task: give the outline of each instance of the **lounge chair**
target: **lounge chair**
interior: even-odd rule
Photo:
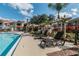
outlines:
[[[63,37],[64,32],[60,31],[62,32],[57,32],[55,36],[53,37],[55,38],[50,38],[46,37],[48,38],[43,38],[39,45],[39,46],[43,48],[53,46],[62,45],[62,47],[65,43],[65,41]]]

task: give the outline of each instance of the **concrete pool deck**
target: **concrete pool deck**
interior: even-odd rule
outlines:
[[[13,56],[46,56],[48,52],[49,53],[52,52],[59,51],[66,48],[74,47],[75,46],[71,43],[66,42],[66,44],[62,47],[52,47],[43,49],[38,46],[38,44],[41,42],[38,40],[34,40],[34,37],[32,36],[23,36],[16,49],[13,54]]]

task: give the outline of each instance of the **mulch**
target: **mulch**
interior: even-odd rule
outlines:
[[[49,56],[78,56],[78,53],[79,49],[76,45],[76,47],[74,47],[66,49],[59,51],[48,53],[46,54]]]

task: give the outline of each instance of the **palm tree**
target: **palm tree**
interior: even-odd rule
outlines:
[[[49,8],[54,9],[57,11],[57,19],[60,19],[60,13],[62,9],[68,5],[68,3],[49,3],[48,6]],[[61,27],[62,25],[62,22],[60,22],[57,23],[60,24],[61,23]],[[62,29],[63,28],[61,28],[61,29]]]
[[[62,29],[64,32],[64,39],[66,36],[66,25],[67,21],[68,21],[73,18],[69,17],[66,17],[66,16],[65,14],[63,18],[60,19],[63,19],[59,22],[62,22]]]
[[[57,18],[60,19],[60,13],[62,9],[68,5],[67,3],[53,3],[55,4],[49,3],[48,6],[49,8],[54,9],[57,11]],[[64,39],[65,37],[66,30],[65,25],[65,20],[64,18],[62,22],[61,20],[61,24],[62,28],[60,29],[64,30]],[[64,15],[64,17],[65,17],[65,16]],[[63,25],[63,26],[62,27],[62,25]]]
[[[52,3],[54,4],[50,3],[48,5],[49,8],[57,10],[57,14],[58,14],[57,18],[60,19],[60,15],[59,15],[61,10],[69,4],[67,3]]]

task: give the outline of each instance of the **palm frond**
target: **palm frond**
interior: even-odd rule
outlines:
[[[52,9],[56,9],[57,11],[61,11],[60,10],[68,5],[68,3],[50,3],[49,2],[48,7]]]

